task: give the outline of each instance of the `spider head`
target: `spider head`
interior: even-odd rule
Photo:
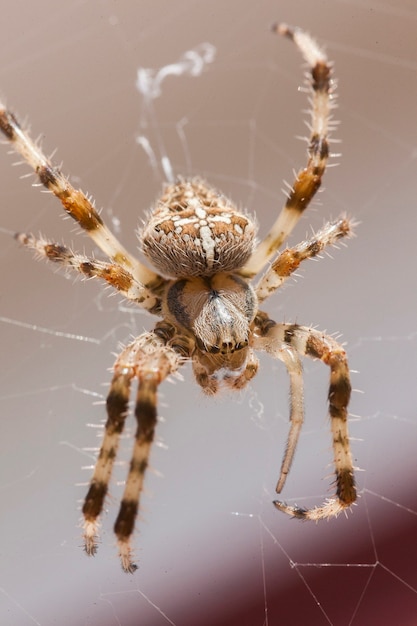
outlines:
[[[166,304],[168,309],[167,317],[172,319],[175,324],[179,324],[194,335],[198,349],[202,352],[226,357],[248,346],[249,340],[250,326],[255,316],[257,308],[256,296],[251,286],[241,277],[231,274],[217,274],[211,277],[195,277],[187,279],[180,279],[172,283],[168,290]]]

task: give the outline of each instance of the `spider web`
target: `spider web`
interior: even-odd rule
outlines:
[[[101,289],[34,263],[9,236],[16,230],[39,232],[90,253],[94,248],[60,214],[55,199],[18,179],[28,168],[12,168],[4,148],[0,153],[0,184],[2,257],[1,356],[1,514],[0,623],[20,625],[206,625],[273,626],[280,624],[415,624],[417,612],[416,542],[416,304],[414,266],[417,67],[414,42],[417,13],[413,2],[321,1],[201,2],[190,0],[115,3],[110,0],[25,3],[25,10],[8,0],[2,10],[7,28],[1,43],[1,93],[22,118],[27,114],[35,133],[44,131],[44,149],[60,148],[54,157],[84,190],[92,192],[105,217],[129,249],[136,250],[135,229],[166,179],[178,174],[203,176],[242,206],[256,212],[263,235],[283,201],[282,185],[304,161],[304,145],[293,137],[303,134],[300,57],[294,46],[268,33],[268,25],[279,18],[306,28],[326,45],[339,79],[342,155],[339,166],[326,173],[325,190],[290,240],[296,242],[326,219],[345,211],[361,222],[348,247],[302,269],[302,277],[269,300],[266,308],[274,319],[315,325],[330,332],[341,331],[348,346],[354,388],[350,429],[360,491],[359,503],[348,517],[314,525],[287,519],[271,506],[288,426],[288,381],[282,365],[264,357],[255,383],[241,395],[204,399],[185,367],[183,382],[161,388],[158,436],[135,540],[140,568],[133,577],[120,572],[112,532],[132,440],[126,435],[104,521],[98,557],[87,560],[80,546],[79,510],[101,433],[110,367],[118,344],[152,326],[151,318]],[[330,432],[326,415],[327,372],[322,365],[305,361],[306,423],[283,497],[309,507],[329,495],[332,476]]]

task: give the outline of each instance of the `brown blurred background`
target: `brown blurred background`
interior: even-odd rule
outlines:
[[[271,505],[288,428],[288,380],[283,366],[265,357],[254,385],[242,395],[205,399],[185,367],[184,382],[161,389],[159,442],[154,450],[135,541],[140,570],[131,578],[120,571],[112,531],[131,445],[126,437],[103,524],[98,557],[88,560],[81,550],[80,507],[98,443],[110,368],[119,344],[155,322],[91,281],[85,284],[36,262],[9,237],[14,230],[38,232],[90,253],[94,248],[63,216],[57,201],[19,178],[28,168],[13,166],[5,145],[0,152],[1,319],[0,516],[0,623],[18,625],[238,625],[242,626],[412,624],[417,623],[416,524],[416,271],[417,11],[414,2],[227,0],[125,1],[14,2],[2,0],[0,94],[43,140],[43,145],[83,189],[93,194],[104,217],[133,252],[136,247],[135,230],[161,189],[164,178],[136,141],[138,134],[147,135],[158,157],[167,154],[175,174],[201,175],[256,215],[264,235],[283,201],[282,184],[305,162],[305,146],[294,137],[305,134],[301,59],[295,47],[268,32],[271,23],[280,19],[306,28],[325,46],[339,80],[340,165],[326,173],[325,190],[289,240],[294,244],[327,219],[345,211],[360,221],[355,238],[329,258],[306,264],[301,277],[268,302],[268,310],[275,319],[315,325],[330,332],[341,332],[349,353],[354,387],[350,428],[361,496],[352,514],[327,523],[304,525],[279,514]],[[331,433],[326,415],[327,372],[321,364],[306,362],[306,422],[283,498],[305,505],[316,504],[332,492]],[[216,48],[215,58],[198,77],[168,77],[150,115],[135,87],[137,68],[162,68],[206,41]]]

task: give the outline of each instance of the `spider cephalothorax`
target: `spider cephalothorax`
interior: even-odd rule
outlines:
[[[193,333],[199,349],[212,354],[230,354],[247,346],[249,341],[249,330],[256,312],[256,296],[252,287],[243,279],[237,275],[222,273],[207,277],[199,277],[179,279],[171,284],[167,290],[166,307],[166,318],[182,328]]]
[[[99,522],[128,409],[132,380],[138,382],[135,410],[137,429],[130,467],[115,527],[122,567],[127,573],[137,569],[132,559],[131,541],[157,419],[157,387],[186,360],[191,359],[196,380],[206,393],[215,394],[221,382],[233,389],[243,388],[257,372],[258,362],[253,351],[262,350],[283,361],[289,373],[291,427],[276,489],[280,494],[291,466],[304,416],[301,356],[320,360],[330,368],[329,404],[336,476],[336,495],[317,508],[304,509],[277,501],[273,502],[279,510],[299,518],[317,520],[334,516],[353,504],[357,497],[347,428],[348,406],[351,390],[348,365],[344,350],[333,338],[309,327],[273,321],[258,307],[286,281],[304,259],[316,256],[327,246],[350,234],[352,226],[345,217],[327,224],[308,240],[292,248],[278,251],[319,188],[329,155],[328,136],[332,129],[330,112],[334,102],[334,86],[327,57],[310,36],[300,30],[279,24],[274,30],[290,38],[297,44],[309,66],[312,104],[307,166],[298,172],[286,202],[265,239],[255,245],[255,223],[221,194],[201,180],[180,180],[168,186],[139,234],[143,251],[159,274],[142,263],[129,253],[106,226],[91,202],[80,190],[76,190],[20,126],[14,116],[0,102],[0,130],[33,168],[42,184],[59,198],[68,214],[85,230],[110,260],[100,261],[75,252],[64,246],[23,233],[16,236],[21,244],[36,251],[40,256],[73,269],[85,276],[101,278],[137,305],[162,318],[151,332],[143,333],[124,348],[117,358],[107,404],[107,419],[103,441],[83,507],[85,551],[90,555],[95,553]],[[266,268],[265,272],[254,286],[250,280]]]
[[[246,215],[237,211],[230,201],[199,178],[187,181],[179,179],[174,185],[167,186],[143,229],[139,234],[143,251],[150,260],[164,275],[179,277],[166,285],[166,290],[162,299],[162,313],[164,318],[175,330],[175,334],[189,335],[191,348],[189,352],[195,362],[194,368],[197,381],[208,394],[216,390],[220,369],[226,380],[236,380],[247,361],[251,326],[257,310],[257,297],[252,285],[237,273],[249,258],[253,250],[256,228],[252,220]]]

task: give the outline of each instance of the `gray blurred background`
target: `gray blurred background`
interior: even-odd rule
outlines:
[[[305,161],[305,147],[295,136],[305,134],[301,59],[294,45],[269,33],[269,24],[280,19],[309,30],[326,48],[339,80],[340,165],[327,171],[324,191],[289,240],[294,244],[327,219],[345,212],[359,220],[356,237],[329,258],[306,264],[299,277],[267,303],[273,319],[312,324],[331,333],[340,332],[349,352],[354,388],[350,429],[361,497],[350,515],[316,525],[289,520],[271,506],[288,428],[288,378],[281,364],[263,356],[257,380],[241,395],[205,399],[184,367],[184,383],[164,384],[160,394],[160,422],[135,542],[140,568],[133,577],[121,573],[112,532],[131,446],[131,437],[124,439],[96,559],[87,559],[81,548],[80,508],[104,421],[104,399],[117,346],[155,322],[92,282],[84,283],[35,261],[11,239],[12,231],[32,231],[91,253],[95,247],[65,219],[57,201],[19,178],[29,170],[0,149],[1,272],[0,557],[0,623],[9,625],[176,626],[220,624],[247,626],[417,623],[416,520],[416,272],[417,10],[414,1],[237,0],[113,1],[21,2],[1,1],[0,94],[42,140],[46,153],[58,149],[54,158],[83,190],[93,194],[104,215],[128,249],[136,250],[135,228],[160,192],[165,177],[135,140],[145,134],[159,157],[167,155],[175,174],[200,175],[258,217],[261,235],[266,233],[283,201],[282,186]],[[332,493],[331,439],[326,409],[328,371],[310,360],[305,363],[307,419],[283,498],[310,507]],[[207,41],[216,48],[215,58],[198,77],[167,77],[150,113],[135,86],[137,68],[159,68],[178,62],[184,53]]]

